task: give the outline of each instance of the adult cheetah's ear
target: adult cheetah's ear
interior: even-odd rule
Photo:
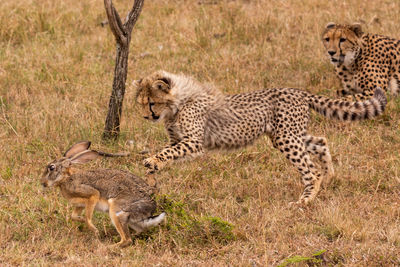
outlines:
[[[166,93],[170,93],[169,92],[171,88],[171,82],[169,78],[164,77],[155,81],[152,86],[153,86],[153,88],[160,90]]]
[[[351,25],[350,24],[350,29],[355,33],[357,37],[361,37],[363,33],[362,30],[362,28],[360,23],[355,23]]]
[[[326,29],[330,29],[336,26],[336,23],[334,22],[329,22],[325,27]]]

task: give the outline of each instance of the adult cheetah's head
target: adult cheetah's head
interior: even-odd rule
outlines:
[[[342,25],[331,22],[326,25],[326,26],[324,31],[322,35],[322,40],[331,62],[333,65],[338,66],[342,65],[349,66],[354,60],[357,57],[360,50],[360,46],[361,38],[363,34],[360,24],[356,23],[351,25]]]
[[[133,82],[133,86],[136,87],[136,101],[144,118],[155,122],[160,121],[171,116],[176,112],[173,106],[174,97],[171,95],[172,81],[167,72],[162,71],[158,71],[142,79]]]

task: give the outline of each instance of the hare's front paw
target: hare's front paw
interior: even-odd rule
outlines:
[[[147,169],[148,167],[147,174],[151,174],[158,170],[162,169],[164,165],[164,163],[156,157],[154,156],[152,157],[146,158],[143,162],[144,165]]]
[[[83,216],[73,215],[71,217],[72,220],[80,222],[85,222],[85,218]]]
[[[124,248],[132,244],[132,240],[130,238],[124,241],[122,240],[115,245],[119,246],[117,247]]]

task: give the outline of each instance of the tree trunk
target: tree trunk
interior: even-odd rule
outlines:
[[[127,75],[127,67],[129,51],[129,46],[124,47],[117,44],[117,49],[115,67],[114,73],[113,88],[109,102],[109,108],[105,124],[105,129],[103,135],[103,139],[118,138],[120,130],[120,123],[122,111],[123,102],[125,91],[125,87]]]
[[[128,68],[128,64],[129,46],[133,27],[137,20],[142,8],[144,0],[135,0],[132,10],[128,14],[126,23],[122,24],[120,17],[113,5],[111,0],[104,0],[105,7],[110,27],[116,39],[116,57],[112,92],[109,103],[109,108],[105,123],[105,127],[103,135],[103,139],[117,139],[119,135],[123,101],[125,92],[125,87]]]

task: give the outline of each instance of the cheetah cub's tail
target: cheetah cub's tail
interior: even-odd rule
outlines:
[[[343,121],[352,121],[357,120],[370,119],[383,113],[387,103],[387,99],[383,91],[379,86],[375,90],[373,97],[367,100],[354,102],[340,99],[332,99],[322,96],[310,95],[310,107],[328,118],[334,118]]]

